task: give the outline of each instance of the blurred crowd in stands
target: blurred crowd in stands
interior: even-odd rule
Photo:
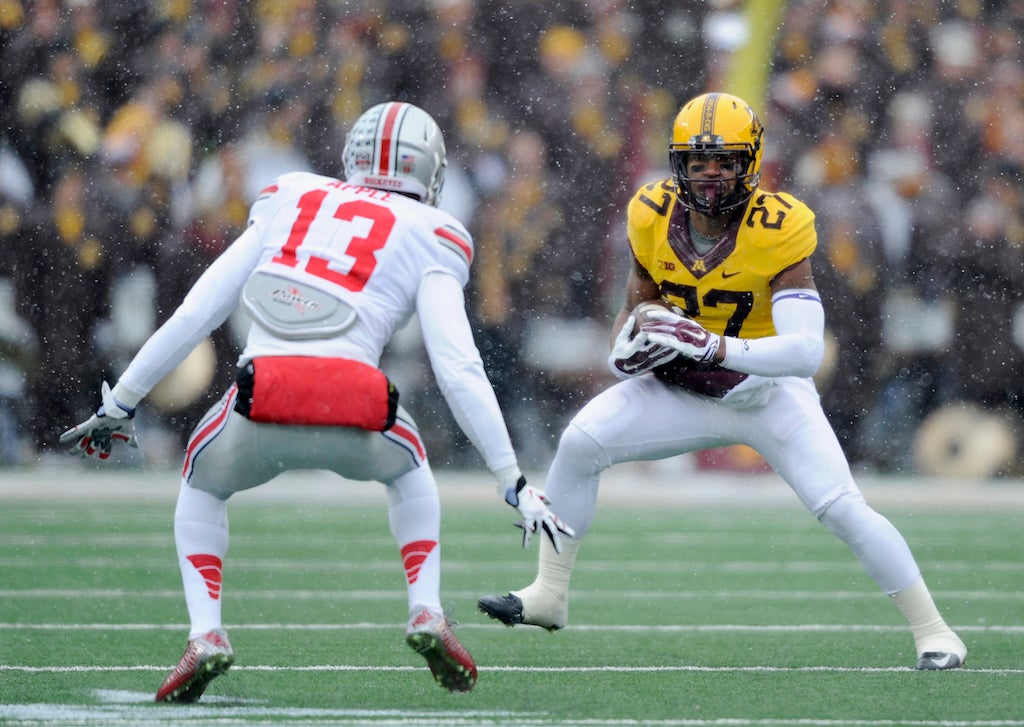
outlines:
[[[342,177],[341,152],[348,127],[364,108],[392,98],[414,102],[435,116],[447,135],[449,168],[442,204],[466,223],[478,242],[469,299],[481,351],[527,465],[543,467],[565,422],[596,389],[607,385],[606,342],[628,263],[623,220],[625,204],[639,184],[668,176],[667,147],[673,118],[683,100],[728,82],[730,58],[753,30],[741,2],[642,0],[0,0],[0,463],[25,465],[54,454],[58,432],[86,417],[97,404],[100,380],[114,381],[139,344],[171,313],[197,275],[243,228],[255,193],[281,172],[302,169]],[[1024,0],[796,0],[787,4],[777,31],[765,99],[750,99],[767,127],[762,187],[793,192],[817,211],[819,246],[814,265],[827,308],[831,354],[818,379],[825,406],[853,463],[883,471],[915,471],[915,441],[929,416],[949,405],[1000,419],[999,435],[1015,441],[1022,407],[1024,326]],[[139,410],[144,458],[173,457],[190,427],[232,380],[243,321],[227,326]],[[454,435],[412,331],[396,344],[385,365],[423,428],[436,466],[475,464],[471,450]],[[942,432],[939,456],[956,457],[980,426]]]

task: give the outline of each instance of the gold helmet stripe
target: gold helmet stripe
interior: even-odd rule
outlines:
[[[701,131],[702,135],[708,135],[713,134],[714,126],[715,112],[720,94],[718,93],[710,93],[705,98],[702,110],[701,119]]]

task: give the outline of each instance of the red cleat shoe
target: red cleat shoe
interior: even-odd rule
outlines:
[[[477,668],[472,658],[453,633],[445,616],[436,614],[428,609],[423,609],[411,617],[407,629],[407,644],[425,658],[432,673],[438,684],[452,692],[467,692],[473,689],[477,679]]]
[[[209,684],[215,677],[225,673],[234,662],[234,655],[226,633],[220,629],[211,631],[196,639],[190,639],[186,649],[178,664],[171,672],[157,693],[155,702],[192,703],[198,701]]]

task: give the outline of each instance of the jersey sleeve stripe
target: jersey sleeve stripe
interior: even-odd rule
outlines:
[[[471,243],[460,233],[448,226],[443,227],[436,228],[434,232],[437,239],[442,245],[464,258],[467,264],[472,264],[473,250]]]
[[[820,303],[820,297],[815,291],[808,289],[789,289],[780,291],[772,297],[773,304],[783,300],[789,299],[810,300]]]

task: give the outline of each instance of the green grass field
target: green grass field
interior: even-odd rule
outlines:
[[[230,506],[232,540],[225,573],[225,619],[238,657],[235,667],[213,683],[199,705],[156,705],[152,695],[183,650],[187,627],[171,530],[176,474],[109,470],[105,475],[70,469],[44,475],[30,472],[0,478],[0,725],[557,725],[963,725],[1024,726],[1024,546],[1020,506],[987,498],[985,487],[944,504],[928,482],[914,482],[912,500],[869,497],[907,536],[943,612],[971,649],[967,669],[938,673],[915,672],[913,642],[893,604],[875,588],[843,545],[806,514],[773,477],[746,477],[712,497],[632,496],[627,476],[604,498],[574,575],[570,626],[554,635],[536,628],[507,629],[476,611],[477,596],[523,586],[533,577],[537,549],[520,549],[513,511],[500,503],[486,474],[474,479],[480,494],[466,497],[439,472],[444,506],[442,595],[459,623],[457,634],[479,663],[480,679],[473,693],[452,695],[436,686],[421,659],[404,644],[405,594],[400,563],[387,527],[382,486],[340,482],[327,497],[322,483],[306,492],[301,477],[237,496]],[[699,493],[716,489],[714,477],[688,472],[686,487]],[[652,488],[637,474],[637,488]]]

